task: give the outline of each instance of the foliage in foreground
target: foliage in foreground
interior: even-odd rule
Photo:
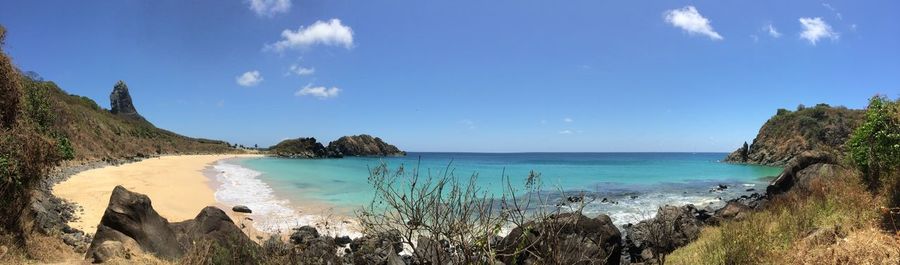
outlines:
[[[892,101],[886,97],[876,96],[871,98],[865,114],[865,121],[853,134],[847,144],[849,156],[852,162],[863,174],[864,181],[873,189],[880,189],[882,185],[887,186],[888,206],[893,207],[900,206],[900,180],[897,173],[900,169],[900,100]]]
[[[849,250],[854,248],[840,238],[877,230],[879,216],[879,200],[869,192],[856,174],[851,170],[844,170],[834,179],[821,179],[813,180],[811,192],[793,191],[772,201],[769,207],[762,211],[753,214],[744,220],[727,222],[718,227],[706,227],[697,241],[672,253],[667,260],[670,264],[787,264],[792,263],[811,264],[855,264],[868,259],[875,259],[894,264],[900,261],[900,242],[889,236],[876,237],[878,245],[886,247],[888,250],[866,256],[861,256]],[[844,252],[836,251],[821,253],[825,249],[843,249],[848,250]],[[806,254],[816,252],[820,256],[811,256]],[[821,259],[823,254],[829,259]]]

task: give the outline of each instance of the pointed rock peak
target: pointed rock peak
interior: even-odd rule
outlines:
[[[110,96],[110,100],[111,112],[114,114],[143,119],[138,113],[134,106],[127,86],[124,81],[119,80],[115,85],[113,90]]]

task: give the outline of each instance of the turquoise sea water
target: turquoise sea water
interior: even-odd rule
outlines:
[[[656,208],[664,204],[680,205],[690,203],[701,206],[714,205],[730,198],[751,193],[748,189],[764,190],[765,178],[779,174],[781,168],[730,164],[718,162],[728,154],[722,153],[505,153],[499,154],[477,153],[410,153],[404,157],[375,158],[351,157],[340,159],[306,159],[255,158],[235,160],[227,162],[256,173],[253,177],[263,182],[275,197],[296,206],[306,203],[322,203],[333,206],[338,212],[349,213],[371,201],[373,192],[368,180],[369,169],[384,163],[394,169],[403,164],[408,169],[418,166],[421,172],[441,174],[449,167],[455,177],[467,177],[477,172],[479,185],[489,191],[499,194],[502,190],[502,175],[506,174],[514,184],[521,185],[531,170],[541,173],[544,188],[549,190],[586,191],[595,199],[585,210],[589,212],[609,214],[616,223],[634,222],[652,215]],[[709,191],[719,184],[729,185],[729,189],[722,191]],[[601,202],[601,198],[608,198],[608,202]]]

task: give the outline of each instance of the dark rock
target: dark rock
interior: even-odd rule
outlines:
[[[752,192],[755,191],[755,188],[749,188],[744,191],[748,192]]]
[[[95,251],[92,253],[93,263],[104,263],[116,258],[131,259],[131,253],[129,253],[121,242],[117,241],[105,241],[97,247]]]
[[[290,239],[292,244],[301,244],[312,241],[314,239],[319,238],[319,234],[316,228],[309,226],[303,226],[298,228],[294,228],[295,232],[291,234]]]
[[[583,196],[569,196],[566,198],[567,202],[571,203],[575,203],[582,202],[583,200]]]
[[[339,245],[340,246],[344,246],[352,242],[352,239],[348,236],[343,236],[335,238],[335,243]]]
[[[399,230],[392,230],[392,231],[373,234],[368,234],[352,240],[350,244],[351,253],[348,257],[353,264],[384,264],[389,261],[397,261],[392,257],[397,255],[402,249],[402,243]]]
[[[514,228],[507,237],[502,240],[497,247],[502,262],[506,264],[533,264],[542,263],[535,255],[542,257],[556,256],[561,263],[590,264],[596,263],[609,264],[619,264],[621,256],[622,244],[621,234],[608,216],[602,215],[595,218],[588,218],[578,213],[564,213],[566,214],[555,215],[539,222],[531,221],[520,227]],[[522,251],[532,254],[527,256]],[[527,245],[526,249],[520,248]]]
[[[115,85],[113,90],[110,95],[110,99],[111,113],[127,117],[132,118],[143,120],[143,118],[138,113],[133,103],[127,86],[124,82],[120,80]]]
[[[752,210],[750,207],[742,203],[735,201],[730,201],[722,208],[716,211],[715,212],[715,216],[719,217],[725,220],[741,220],[747,216]]]
[[[120,185],[113,190],[108,206],[86,253],[86,258],[96,260],[118,253],[120,244],[129,254],[132,250],[146,252],[167,260],[176,260],[189,250],[196,242],[209,241],[232,254],[235,262],[242,263],[250,261],[259,250],[259,246],[246,236],[221,209],[214,207],[205,207],[194,219],[171,224],[153,209],[149,198],[145,195],[128,191]]]
[[[320,143],[314,138],[310,137],[308,138],[301,138],[284,140],[269,148],[269,153],[278,157],[291,158],[319,158],[338,157],[340,156],[330,152]]]
[[[626,233],[625,242],[626,248],[632,262],[650,262],[655,258],[661,255],[670,253],[679,247],[684,246],[698,238],[703,222],[698,216],[702,214],[692,205],[686,205],[681,207],[669,206],[661,207],[654,218],[642,221],[635,225],[630,225],[625,228]]]
[[[402,156],[406,155],[406,152],[402,151],[395,146],[385,143],[382,139],[364,134],[359,135],[349,136],[344,136],[328,144],[328,150],[335,154],[339,154],[343,156]]]
[[[193,219],[171,224],[171,227],[177,236],[181,245],[187,249],[191,246],[193,242],[210,241],[216,243],[218,247],[227,250],[231,253],[240,253],[240,258],[249,259],[254,252],[258,252],[259,246],[243,233],[224,211],[216,207],[208,206],[201,210],[201,212]]]
[[[803,152],[790,163],[775,179],[771,181],[766,191],[768,196],[770,196],[782,193],[792,188],[797,180],[797,173],[806,168],[812,165],[821,163],[826,164],[834,164],[838,161],[834,156],[826,152]]]
[[[795,176],[795,188],[804,191],[811,191],[814,189],[813,184],[820,180],[833,178],[839,175],[838,171],[842,168],[838,165],[825,163],[817,163],[808,166],[797,172]]]
[[[167,220],[159,215],[152,207],[150,200],[146,195],[131,192],[120,186],[116,186],[111,195],[109,203],[87,252],[86,258],[94,258],[94,253],[105,241],[116,241],[124,243],[133,241],[144,251],[168,260],[174,260],[182,256],[184,252]]]
[[[252,210],[246,206],[244,205],[237,205],[232,208],[232,209],[234,212],[247,213],[252,213]]]

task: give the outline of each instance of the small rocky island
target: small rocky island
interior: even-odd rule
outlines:
[[[406,152],[402,151],[395,146],[387,143],[378,137],[362,134],[363,135],[345,136],[329,143],[327,147],[320,143],[314,138],[310,137],[284,140],[273,146],[268,149],[269,154],[277,157],[292,158],[340,158],[346,156],[405,156]]]

